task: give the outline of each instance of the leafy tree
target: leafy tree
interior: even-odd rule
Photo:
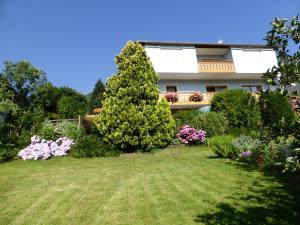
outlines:
[[[277,55],[278,61],[278,66],[275,66],[268,70],[263,76],[267,81],[269,83],[275,85],[279,85],[281,90],[285,90],[292,84],[300,82],[300,45],[299,47],[300,39],[300,24],[299,19],[297,14],[291,21],[284,19],[275,18],[272,24],[272,29],[266,34],[265,39],[267,41],[267,45],[275,49]],[[292,45],[296,50],[294,53],[291,50]]]
[[[45,83],[46,79],[45,74],[43,71],[36,68],[27,61],[22,61],[15,63],[7,60],[4,64],[4,68],[0,76],[7,80],[12,91],[14,96],[13,95],[14,102],[21,108],[29,108],[31,105],[31,99],[32,95],[41,85]]]
[[[101,108],[102,106],[102,102],[104,99],[104,95],[105,87],[101,80],[99,79],[96,84],[91,94],[89,102],[90,104],[91,111],[96,108]]]
[[[57,104],[58,112],[63,118],[74,118],[78,116],[79,115],[83,115],[86,113],[87,109],[85,102],[80,101],[76,101],[78,100],[74,97],[64,96],[60,98]]]
[[[279,92],[267,91],[262,93],[261,92],[260,100],[259,105],[260,103],[260,108],[263,127],[266,128],[267,136],[272,139],[282,135],[288,136],[287,135],[292,133],[294,122],[295,124],[295,114],[292,109],[288,101],[288,97]]]
[[[40,108],[45,111],[46,114],[51,113],[56,113],[57,111],[57,103],[60,97],[61,97],[61,93],[59,93],[59,88],[55,87],[52,83],[48,82],[47,82],[39,88],[36,91],[33,96],[33,103],[35,107]]]
[[[259,126],[260,120],[260,113],[259,106],[254,96],[250,95],[252,94],[242,89],[228,89],[215,95],[212,100],[211,105],[211,110],[217,112],[222,112],[227,118],[229,122],[229,126],[232,128],[255,128]]]
[[[32,97],[35,92],[46,80],[44,72],[36,68],[27,61],[22,61],[15,63],[7,60],[4,64],[4,68],[0,75],[0,112],[1,122],[0,126],[1,140],[6,140],[6,142],[16,141],[17,137],[24,131],[35,127],[40,121],[43,113],[33,108],[32,101]]]
[[[170,109],[168,104],[165,100],[159,101],[158,77],[144,49],[140,43],[128,42],[121,52],[115,59],[118,69],[118,74],[113,76],[108,80],[102,110],[96,120],[97,126],[105,142],[112,146],[125,151],[148,150],[155,147],[164,147],[170,142],[174,134],[175,123],[171,115]]]
[[[0,76],[0,114],[2,114],[4,118],[4,114],[11,113],[16,114],[16,113],[18,109],[18,105],[14,103],[14,91],[7,79],[2,76]]]
[[[74,89],[64,86],[66,87],[60,87],[58,91],[60,97],[72,97],[77,100],[76,101],[80,102],[84,102],[82,103],[87,104],[87,101],[84,95],[78,92]]]

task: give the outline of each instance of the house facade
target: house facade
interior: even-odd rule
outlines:
[[[274,50],[264,45],[238,44],[210,43],[169,42],[139,41],[144,47],[155,69],[159,76],[159,86],[161,93],[160,97],[164,97],[167,92],[176,92],[178,97],[178,101],[171,104],[171,109],[196,108],[200,108],[209,105],[214,94],[225,89],[240,88],[247,90],[254,93],[270,88],[272,88],[261,78],[263,74],[269,68],[277,64],[277,58]],[[190,95],[196,92],[200,92],[203,97],[203,101],[194,102],[189,100]]]

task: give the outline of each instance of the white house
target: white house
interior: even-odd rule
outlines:
[[[277,64],[277,58],[274,50],[264,45],[248,44],[203,43],[175,42],[137,41],[143,45],[155,69],[159,76],[159,86],[162,98],[166,92],[177,92],[179,98],[178,102],[171,104],[171,108],[198,108],[209,105],[209,103],[214,94],[227,88],[240,88],[245,89],[251,92],[257,92],[263,89],[271,88],[261,77],[266,70]],[[204,96],[203,101],[199,102],[193,102],[189,101],[189,96],[195,92],[200,92]]]

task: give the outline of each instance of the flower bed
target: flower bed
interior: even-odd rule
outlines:
[[[73,140],[65,137],[60,138],[55,141],[47,141],[44,139],[42,139],[38,136],[34,135],[31,139],[31,144],[25,148],[20,151],[19,150],[18,156],[22,158],[24,160],[28,160],[32,159],[37,160],[41,159],[44,160],[51,158],[53,156],[63,156],[67,154],[70,149],[71,145],[73,144]]]
[[[185,125],[181,128],[180,132],[175,136],[182,142],[180,143],[187,144],[191,144],[202,143],[206,140],[205,139],[206,132],[202,130],[196,130],[196,129],[189,126],[189,125]]]

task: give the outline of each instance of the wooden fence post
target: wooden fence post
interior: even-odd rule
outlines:
[[[78,118],[78,132],[80,130],[81,120],[81,115],[79,115]]]

